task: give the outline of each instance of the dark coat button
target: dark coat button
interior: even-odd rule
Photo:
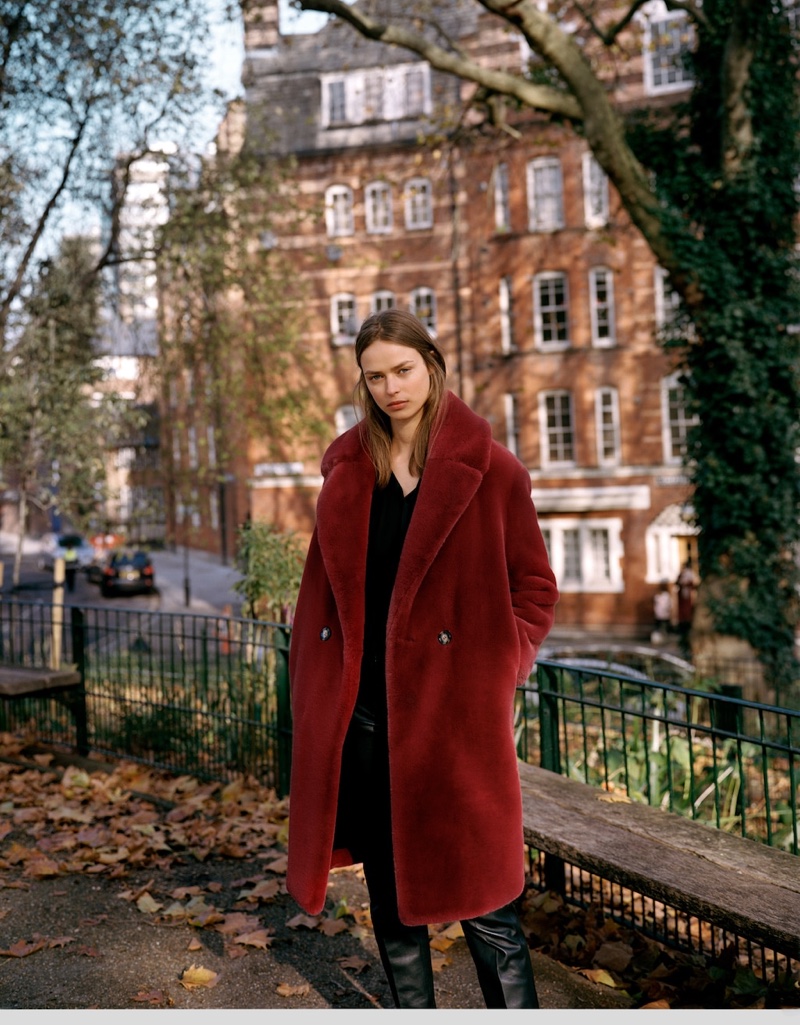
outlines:
[[[320,632],[320,638],[322,641],[326,641],[331,638],[332,632],[329,626],[324,626]]]
[[[452,635],[448,630],[444,630],[439,633],[437,638],[439,643],[446,646],[451,643],[452,639]]]

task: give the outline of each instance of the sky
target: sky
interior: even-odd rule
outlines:
[[[241,73],[243,57],[243,37],[241,21],[232,22],[224,17],[225,0],[213,0],[214,18],[212,29],[214,42],[209,71],[209,79],[212,85],[222,90],[228,101],[241,93]],[[298,12],[290,8],[288,0],[279,0],[280,30],[284,35],[317,31],[327,19],[326,15],[315,12]],[[219,111],[210,111],[201,128],[200,150],[214,138],[220,119]]]

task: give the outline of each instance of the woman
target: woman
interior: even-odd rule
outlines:
[[[524,884],[521,800],[513,731],[513,702],[516,685],[528,679],[538,648],[552,624],[557,591],[530,495],[530,477],[520,462],[491,438],[490,426],[445,388],[445,359],[420,322],[411,314],[393,308],[367,318],[355,343],[360,372],[357,392],[365,419],[333,442],[321,461],[324,481],[296,610],[290,657],[294,733],[287,889],[310,914],[322,911],[330,867],[363,861],[375,934],[395,1002],[400,1007],[435,1007],[427,923],[461,920],[488,1007],[538,1007],[527,946],[512,903]]]

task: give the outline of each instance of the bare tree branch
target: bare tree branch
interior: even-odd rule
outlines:
[[[13,280],[0,301],[0,338],[3,337],[10,312],[12,304],[20,293],[26,273],[34,252],[47,226],[49,220],[68,184],[73,162],[79,150],[89,119],[88,113],[78,124],[63,165],[60,179],[42,210],[23,254],[20,260]]]
[[[607,46],[612,45],[620,33],[628,26],[635,15],[644,5],[648,0],[634,0],[631,6],[621,19],[606,29],[602,29],[582,3],[575,2],[575,6],[595,34]]]
[[[577,120],[581,119],[581,110],[569,93],[551,87],[534,84],[520,76],[483,67],[466,57],[437,45],[421,34],[399,25],[379,22],[341,0],[300,0],[301,10],[312,10],[335,15],[350,24],[365,37],[411,50],[428,61],[435,68],[472,82],[491,91],[515,98],[527,106],[543,111]]]

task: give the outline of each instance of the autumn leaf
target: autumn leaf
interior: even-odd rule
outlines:
[[[194,935],[187,946],[187,951],[193,952],[202,949],[203,945],[197,937]]]
[[[260,881],[252,890],[242,890],[239,894],[239,899],[244,899],[250,901],[268,901],[283,892],[283,887],[279,880],[273,879]]]
[[[337,959],[342,968],[352,969],[358,974],[365,970],[369,967],[369,962],[361,958],[357,955],[350,955],[350,956]]]
[[[52,949],[53,948],[63,947],[75,941],[74,937],[64,936],[50,939],[48,942],[48,947]]]
[[[348,924],[342,919],[337,919],[323,918],[318,925],[318,929],[325,935],[330,937],[348,930]]]
[[[284,855],[273,860],[267,864],[264,865],[264,870],[272,872],[276,874],[285,874],[287,870],[287,857]]]
[[[100,957],[103,955],[96,949],[98,948],[92,946],[82,945],[75,951],[80,955],[91,957]]]
[[[0,955],[9,957],[22,958],[34,953],[46,947],[48,942],[46,939],[37,938],[31,941],[17,940],[9,949],[0,950]]]
[[[272,944],[272,938],[266,929],[259,929],[259,930],[236,936],[233,941],[236,944],[255,947],[266,950]]]
[[[310,991],[310,984],[306,983],[297,985],[291,985],[287,983],[280,983],[276,988],[276,993],[283,997],[306,996]]]
[[[611,971],[622,972],[627,968],[633,958],[633,948],[627,944],[618,942],[609,942],[603,944],[597,951],[593,959],[593,964],[601,968],[605,968]]]
[[[211,988],[216,985],[219,980],[219,975],[211,970],[192,964],[189,968],[182,971],[179,977],[180,983],[188,990],[193,990],[199,988]]]
[[[23,872],[24,876],[41,879],[54,877],[59,875],[61,870],[59,864],[55,861],[45,857],[39,856],[30,858]]]
[[[152,914],[162,909],[164,905],[154,900],[154,899],[150,894],[146,892],[135,902],[137,907],[142,913]]]
[[[671,1005],[667,1000],[662,999],[653,1002],[641,1005],[639,1009],[669,1009]]]
[[[188,897],[197,896],[202,892],[200,887],[195,885],[195,886],[178,887],[169,894],[175,900],[180,901]]]
[[[604,969],[580,969],[579,973],[594,982],[613,988],[618,988],[618,984],[610,974]]]
[[[260,925],[260,919],[255,916],[247,915],[241,912],[235,912],[224,915],[222,921],[214,925],[215,931],[222,933],[224,935],[230,935],[245,930],[249,930]]]
[[[161,990],[155,990],[151,991],[141,991],[131,998],[133,1001],[140,1002],[145,1002],[158,1005],[163,1003],[168,999]]]
[[[300,912],[285,923],[288,928],[296,929],[301,927],[311,929],[316,929],[320,920],[319,916],[312,917]]]
[[[0,820],[0,842],[13,830],[13,824],[6,820]]]

